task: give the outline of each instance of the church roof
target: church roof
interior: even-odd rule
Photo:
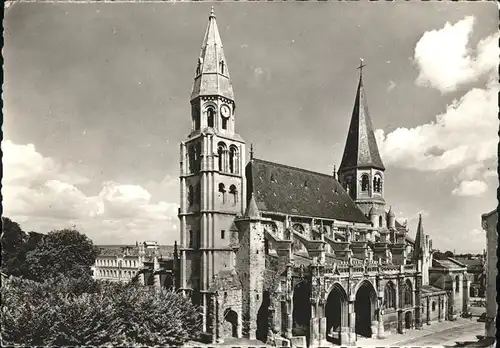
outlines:
[[[219,32],[214,11],[212,6],[212,11],[209,17],[209,20],[203,41],[196,71],[191,97],[192,100],[200,96],[208,96],[219,95],[234,101],[234,94],[225,57],[221,38]]]
[[[371,118],[368,110],[368,106],[363,85],[362,75],[361,73],[356,95],[355,102],[350,125],[340,169],[344,169],[356,167],[370,167],[382,170],[385,170],[378,148],[375,137]],[[364,67],[361,64],[360,68]]]
[[[425,236],[423,228],[422,217],[420,213],[415,240],[415,246],[414,255],[417,259],[418,258],[424,253],[425,247]]]
[[[467,267],[463,264],[451,258],[446,258],[448,259],[441,260],[433,259],[432,263],[432,267],[435,268],[443,268],[453,270],[460,270]]]
[[[248,187],[248,195],[252,194],[260,212],[267,212],[306,216],[331,219],[352,222],[366,223],[370,222],[333,176],[253,158],[247,165],[246,172]]]
[[[421,289],[423,294],[439,293],[444,292],[446,291],[444,290],[439,288],[431,285],[422,285]]]

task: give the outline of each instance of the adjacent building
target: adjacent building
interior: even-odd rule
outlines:
[[[328,341],[344,345],[354,345],[360,336],[383,338],[387,331],[402,333],[409,329],[419,329],[436,321],[453,320],[465,310],[468,302],[466,267],[452,260],[437,261],[432,258],[432,241],[424,229],[421,216],[413,241],[406,225],[397,221],[393,209],[386,203],[385,188],[392,183],[385,177],[385,168],[377,146],[363,83],[362,64],[345,148],[338,171],[330,175],[256,158],[251,150],[249,162],[246,158],[246,142],[237,132],[236,104],[227,62],[214,13],[212,9],[198,59],[191,96],[191,131],[180,147],[180,244],[179,249],[180,289],[190,296],[203,309],[203,329],[205,336],[215,343],[233,337],[246,337],[265,341],[271,337],[292,340],[305,340],[309,346],[318,346]]]
[[[129,282],[135,279],[145,285],[155,285],[159,287],[169,288],[175,285],[175,279],[176,275],[175,268],[175,257],[176,249],[171,247],[161,246],[156,242],[147,242],[138,243],[134,246],[101,246],[99,254],[93,267],[94,278],[102,280],[124,282]]]
[[[485,333],[486,337],[496,338],[496,332],[497,302],[496,298],[497,294],[497,266],[498,258],[497,260],[498,237],[497,233],[498,213],[496,209],[490,212],[481,216],[482,220],[482,227],[486,233],[487,241],[486,258],[486,262],[485,266],[486,270],[486,314]]]

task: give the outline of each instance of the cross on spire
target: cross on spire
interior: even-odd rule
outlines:
[[[211,7],[211,12],[209,18],[214,18],[216,17],[215,14],[214,6]]]
[[[254,151],[253,144],[251,144],[250,151],[250,160],[252,160],[254,156]]]
[[[364,62],[362,58],[360,58],[360,65],[356,68],[360,70],[360,75],[362,75],[362,71],[363,69],[366,65],[365,66]]]

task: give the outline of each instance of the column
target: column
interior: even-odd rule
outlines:
[[[430,301],[430,297],[429,295],[426,299],[426,324],[429,325],[430,325],[430,308],[431,310]]]
[[[438,321],[441,322],[442,322],[443,318],[443,306],[444,302],[442,296],[443,295],[439,295],[438,300]]]
[[[347,342],[341,344],[351,345],[354,345],[356,341],[355,322],[356,318],[355,309],[355,296],[351,295],[349,299],[348,310],[349,308],[349,313],[348,322],[349,326],[347,334]]]
[[[469,302],[470,286],[470,282],[467,278],[465,274],[463,277],[464,281],[463,282],[463,309],[462,309],[464,313],[468,313],[469,311]]]
[[[421,314],[422,309],[421,300],[422,294],[421,290],[422,286],[422,277],[421,275],[417,275],[416,279],[415,290],[416,290],[415,297],[415,305],[414,309],[415,313],[415,325],[416,329],[422,329],[422,325]]]
[[[293,292],[292,285],[293,287],[292,280],[292,272],[291,265],[289,262],[286,267],[286,273],[287,277],[286,284],[286,293],[285,295],[287,306],[286,305],[287,311],[287,316],[286,335],[285,337],[289,339],[292,337],[293,319],[293,313],[292,290]]]
[[[319,342],[320,346],[325,346],[326,344],[327,330],[327,320],[325,316],[325,305],[326,305],[324,300],[321,300],[319,306],[319,315],[320,313],[319,322]]]
[[[405,333],[404,332],[403,313],[403,279],[402,277],[398,277],[397,296],[397,311],[398,315],[397,332],[401,334]]]
[[[315,347],[319,346],[319,329],[317,313],[317,303],[315,299],[313,299],[311,305],[311,317],[310,322],[309,337],[309,346],[311,347]]]
[[[379,304],[378,315],[378,329],[377,338],[379,339],[383,339],[385,338],[384,325],[383,314],[384,316],[383,301],[383,291],[379,291],[378,306]]]

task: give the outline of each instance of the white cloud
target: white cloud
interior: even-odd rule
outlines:
[[[122,184],[110,181],[104,183],[100,193],[94,196],[87,195],[75,186],[87,180],[81,176],[71,172],[51,158],[45,157],[37,152],[34,145],[18,145],[7,140],[2,142],[4,176],[2,189],[4,214],[22,224],[23,229],[45,232],[74,226],[98,243],[131,243],[137,240],[152,239],[164,243],[172,243],[177,236],[176,227],[177,204],[160,200],[153,203],[151,194],[142,186],[131,184]]]
[[[491,82],[486,89],[474,88],[464,95],[460,100],[452,102],[447,108],[446,112],[437,116],[435,122],[418,126],[413,128],[399,128],[386,135],[380,129],[375,132],[382,156],[387,163],[400,167],[411,168],[421,171],[436,171],[457,168],[478,164],[497,157],[498,131],[498,110],[497,101],[499,88],[497,83]]]
[[[475,17],[469,16],[454,24],[447,22],[442,29],[425,32],[416,45],[414,55],[414,61],[420,70],[416,83],[420,85],[433,87],[444,93],[453,91],[460,85],[476,81],[485,74],[497,69],[500,50],[498,46],[498,32],[480,41],[474,51],[469,46],[469,41],[475,22]]]
[[[453,196],[454,195],[461,196],[479,196],[486,192],[488,188],[488,185],[483,181],[478,180],[474,180],[468,181],[466,180],[461,182],[459,186],[452,191]]]

